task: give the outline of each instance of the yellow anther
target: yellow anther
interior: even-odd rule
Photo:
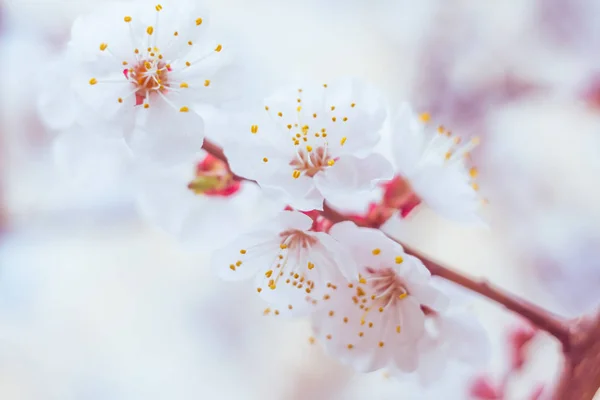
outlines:
[[[128,23],[132,21],[132,17],[130,16],[125,16],[124,19],[125,22]]]
[[[180,88],[189,88],[189,87],[188,83],[184,82],[183,81],[180,85]]]
[[[327,163],[329,166],[333,166],[335,164],[335,160],[334,159],[330,159]]]
[[[313,150],[312,146],[308,145],[307,144],[306,149],[309,153],[310,152]]]
[[[371,328],[373,327],[373,323],[371,322],[369,322],[368,327]]]
[[[353,349],[354,346],[352,344],[348,344],[347,347],[349,350]]]
[[[191,41],[189,41],[187,42],[189,46],[192,46],[193,44],[193,42]]]
[[[237,268],[238,267],[242,265],[242,261],[238,260],[236,263]]]
[[[245,254],[248,252],[244,249],[241,249],[240,252],[240,254]]]
[[[297,179],[301,176],[301,172],[298,170],[294,170],[293,173],[293,178]]]
[[[323,87],[326,88],[329,86],[327,84],[323,84]]]
[[[289,306],[288,304],[288,309],[292,310],[293,308],[294,307],[290,304]]]
[[[337,119],[334,115],[334,117],[332,117],[332,121],[335,122],[337,121]]]
[[[353,108],[357,105],[355,103],[351,103],[351,107]]]
[[[383,306],[382,308],[381,306],[379,309],[379,312],[383,312],[384,310]]]
[[[201,25],[203,21],[203,19],[201,18],[197,18],[196,21],[195,20],[197,26]]]
[[[134,49],[134,53],[137,54],[139,54],[139,49],[135,48],[137,49]]]
[[[330,334],[329,334],[326,336],[327,340],[331,340],[332,339],[332,335]]]
[[[273,272],[272,270],[268,270],[265,274],[266,277],[269,278],[272,276],[272,272]]]
[[[260,293],[262,292],[262,288],[257,288],[257,292]]]
[[[345,122],[349,119],[346,117],[344,117],[343,120]]]
[[[275,315],[279,315],[279,311],[277,310],[275,310],[274,313]]]
[[[189,108],[186,106],[182,106],[184,107],[181,107],[179,111],[182,112],[189,112]]]
[[[441,134],[445,133],[445,129],[443,125],[439,125],[441,126],[438,126],[437,130],[439,134]]]
[[[477,191],[479,190],[479,185],[477,183],[473,182],[471,185],[474,190]]]
[[[322,137],[324,138],[327,137],[327,133],[322,133]]]
[[[123,99],[120,97],[119,96],[118,101],[119,103],[123,103]]]
[[[310,270],[312,270],[315,266],[315,264],[311,262],[308,262],[307,268]]]
[[[429,113],[425,112],[419,115],[419,119],[423,122],[426,123],[430,121],[431,117]]]
[[[360,337],[363,337],[364,335],[364,331],[363,333],[362,331],[358,333],[359,338]],[[364,325],[364,321],[361,321],[361,325]]]
[[[401,264],[403,262],[403,258],[401,256],[397,256],[396,258],[395,256],[395,263],[397,264]]]
[[[472,178],[476,178],[478,175],[478,171],[476,167],[472,167],[471,169],[470,167],[469,173]]]
[[[375,255],[379,255],[381,253],[381,249],[377,248],[376,248],[372,250],[372,254]]]
[[[106,43],[101,43],[99,47],[99,48],[101,51],[105,51],[108,46],[108,44]]]
[[[265,106],[265,110],[268,111],[269,111],[269,107],[267,106]]]
[[[124,66],[128,65],[128,62],[127,61],[123,61],[122,64]]]
[[[146,69],[150,69],[152,68],[152,64],[150,62],[146,61],[145,60],[144,65]]]
[[[179,34],[178,31],[175,31],[173,35],[176,36],[180,35]]]
[[[256,134],[258,131],[258,125],[252,125],[251,128],[251,132],[252,134]]]
[[[396,327],[396,332],[399,333],[401,332],[401,327],[402,326],[398,325]]]
[[[446,160],[450,160],[450,157],[451,159],[453,153],[451,151],[447,151],[449,152],[446,152],[444,157],[445,157]]]
[[[146,31],[148,35],[152,35],[154,31],[154,28],[152,26],[148,26],[146,30]]]
[[[379,347],[384,347],[384,342],[380,341],[379,343]]]
[[[300,112],[302,109],[302,107],[300,106],[297,107],[297,112]]]
[[[191,63],[189,61],[185,61],[187,62],[185,63],[187,67],[191,66]]]
[[[347,139],[347,137],[342,137],[342,139],[340,141],[340,145],[342,145],[342,147],[345,143]]]
[[[334,312],[332,309],[331,311],[329,311],[328,315],[331,317],[333,317],[335,313]]]
[[[280,249],[287,249],[288,246],[285,244],[280,244]]]
[[[408,295],[408,293],[401,293],[398,297],[399,299],[403,299],[407,297]]]
[[[281,117],[283,116],[283,113],[282,112],[278,112],[278,116]]]
[[[348,317],[344,317],[343,320],[344,323],[348,323],[349,320]]]
[[[98,82],[96,78],[92,78],[89,80],[89,84],[92,85],[96,85]]]
[[[146,109],[147,109],[151,106],[147,103],[145,103],[143,107]]]
[[[230,264],[229,268],[233,271],[237,270],[236,269],[234,264]]]
[[[367,282],[365,278],[364,277],[360,277],[359,282],[362,284],[366,284]]]
[[[268,315],[271,311],[271,309],[270,308],[266,308],[263,313],[263,315]]]
[[[335,110],[335,106],[331,106],[330,108],[332,112],[333,111]]]
[[[210,85],[211,81],[209,80],[205,80],[204,85],[206,87],[208,87]]]
[[[265,157],[262,159],[264,163],[267,163],[269,161],[267,157]]]
[[[298,103],[301,103],[302,100],[299,98],[297,100]]]
[[[215,49],[216,52],[220,52],[222,49],[223,48],[221,44],[218,44],[216,48]]]
[[[157,4],[155,7],[155,8],[157,12],[161,11],[163,7],[161,6],[163,5]]]

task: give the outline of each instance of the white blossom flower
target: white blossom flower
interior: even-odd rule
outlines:
[[[225,163],[201,151],[197,156],[170,167],[139,166],[137,202],[141,214],[150,222],[174,237],[187,249],[194,252],[221,247],[230,240],[232,225],[241,231],[252,222],[251,213],[255,214],[260,196],[260,189],[251,183],[234,180]]]
[[[356,192],[370,190],[378,180],[392,178],[391,165],[383,156],[373,153],[372,149],[379,140],[385,113],[374,90],[353,81],[341,80],[328,85],[310,85],[285,89],[266,99],[264,108],[261,113],[244,120],[243,127],[237,129],[230,143],[225,144],[225,151],[233,171],[242,176],[256,180],[262,187],[276,189],[292,207],[303,210],[322,209],[324,199],[344,199]]]
[[[70,80],[54,90],[54,101],[48,101],[48,94],[42,102],[42,106],[52,107],[52,115],[56,118],[56,103],[70,95],[57,90],[76,93],[73,101],[81,103],[77,108],[65,103],[65,118],[82,120],[73,115],[74,110],[84,114],[88,124],[110,123],[118,127],[136,156],[147,157],[158,162],[174,163],[185,155],[192,155],[201,148],[203,140],[203,122],[195,107],[208,103],[213,104],[221,101],[230,94],[230,84],[227,80],[229,58],[227,48],[209,36],[206,13],[197,9],[193,2],[166,0],[164,5],[138,2],[105,5],[97,12],[78,18],[74,23],[65,66],[70,75]]]
[[[260,225],[260,229],[240,236],[227,246],[213,253],[212,266],[220,277],[226,280],[241,280],[255,277],[256,291],[271,305],[264,313],[295,315],[304,314],[318,306],[322,297],[332,287],[332,282],[339,281],[341,276],[351,279],[357,276],[356,266],[347,250],[327,233],[310,231],[314,220],[304,214],[296,211],[283,211],[276,218]]]
[[[454,136],[442,126],[432,130],[426,123],[430,117],[426,114],[418,118],[407,104],[403,104],[393,119],[391,128],[394,157],[398,174],[404,180],[398,183],[403,186],[407,183],[415,196],[444,217],[467,223],[480,223],[478,212],[483,200],[478,195],[478,185],[474,180],[477,175],[477,168],[468,168],[465,158],[469,156],[469,151],[478,144],[476,138],[462,145],[460,137]],[[401,192],[407,192],[405,188]]]
[[[368,372],[387,367],[402,371],[409,372],[417,368],[419,352],[417,344],[425,333],[425,317],[422,306],[441,311],[446,305],[446,297],[430,284],[430,274],[420,260],[403,252],[403,247],[392,241],[377,229],[359,228],[351,222],[343,222],[333,226],[329,234],[348,248],[359,265],[360,279],[338,284],[324,296],[326,306],[313,317],[313,325],[316,336],[330,354],[361,372]]]

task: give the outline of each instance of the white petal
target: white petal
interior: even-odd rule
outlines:
[[[401,246],[387,238],[382,232],[376,229],[366,228],[359,228],[353,222],[347,221],[337,224],[332,227],[330,231],[331,236],[349,249],[349,250],[361,269],[367,266],[376,267],[383,266],[388,267],[395,264],[396,256],[405,257]]]
[[[199,115],[193,112],[179,112],[161,101],[148,108],[138,107],[137,111],[142,119],[142,123],[137,126],[132,135],[128,139],[128,143],[135,155],[145,160],[149,160],[164,165],[173,165],[199,152],[203,142],[203,124]]]
[[[393,178],[393,172],[391,164],[382,156],[378,154],[372,154],[363,159],[348,155],[341,157],[335,164],[324,171],[317,174],[314,179],[318,188],[325,198],[333,204],[337,204],[342,205],[354,197],[356,193],[361,194],[367,193],[374,189],[377,183],[383,180],[387,180]]]
[[[212,268],[220,278],[231,281],[242,280],[250,278],[273,263],[277,256],[277,252],[279,248],[279,237],[273,235],[272,231],[258,231],[240,236],[230,244],[221,249],[214,252],[211,261]],[[238,266],[235,264],[239,261],[243,262]],[[245,250],[245,254],[242,254],[242,250]]]
[[[449,302],[449,298],[441,292],[434,287],[429,284],[414,284],[409,286],[409,290],[412,296],[414,296],[421,304],[439,312],[443,311],[448,308]]]
[[[418,121],[408,103],[402,104],[392,120],[391,128],[392,136],[392,143],[396,165],[402,176],[411,176],[418,166],[424,151],[426,137],[423,124]]]

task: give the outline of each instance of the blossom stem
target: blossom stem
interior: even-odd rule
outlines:
[[[416,250],[399,242],[391,236],[387,237],[401,244],[407,253],[418,257],[433,275],[439,276],[477,293],[502,305],[509,310],[529,320],[532,324],[556,337],[562,344],[566,352],[570,348],[571,334],[568,321],[554,315],[548,311],[501,289],[484,280],[477,280],[457,271],[444,266]],[[336,211],[325,204],[322,216],[334,223],[351,220],[351,218]],[[222,149],[205,139],[203,149],[211,155],[227,164],[227,159]],[[248,180],[242,177],[233,174],[235,180]],[[365,223],[352,220],[359,225],[365,226]]]

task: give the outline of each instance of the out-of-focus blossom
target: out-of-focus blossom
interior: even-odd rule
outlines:
[[[245,230],[252,221],[245,216],[251,212],[255,212],[261,198],[259,189],[255,184],[235,180],[223,162],[210,155],[200,153],[197,157],[168,168],[155,168],[148,166],[139,171],[139,183],[138,203],[142,215],[178,240],[188,249],[193,252],[204,251],[222,246],[231,239],[233,229]]]
[[[282,90],[265,100],[265,109],[259,114],[251,116],[246,125],[236,130],[231,142],[225,145],[225,151],[233,171],[242,176],[256,180],[264,188],[275,190],[293,207],[304,210],[322,209],[324,199],[337,201],[351,197],[353,193],[372,189],[376,181],[391,178],[391,166],[384,157],[371,151],[378,141],[385,113],[378,95],[373,89],[355,81],[340,80],[330,84],[301,86]]]
[[[469,168],[465,159],[478,142],[474,139],[466,143],[461,143],[461,138],[452,134],[442,126],[435,128],[427,125],[429,118],[428,114],[421,115],[421,122],[406,103],[399,110],[392,123],[392,134],[394,158],[400,176],[406,180],[416,195],[426,204],[439,214],[448,218],[467,223],[473,223],[481,221],[477,213],[483,201],[477,193],[478,185],[474,180],[477,176],[477,169],[473,167]]]
[[[254,277],[257,291],[273,308],[266,308],[265,313],[294,315],[305,314],[320,305],[322,299],[332,286],[332,282],[339,282],[343,275],[347,280],[357,277],[357,268],[348,251],[337,241],[326,233],[310,231],[314,220],[298,211],[283,211],[273,220],[262,223],[255,231],[242,235],[229,244],[213,253],[212,266],[219,276],[226,280],[241,280]]]
[[[360,278],[337,284],[324,296],[326,306],[314,315],[313,324],[317,337],[328,352],[343,362],[362,372],[374,371],[386,367],[408,372],[415,370],[418,364],[419,350],[416,344],[425,334],[425,315],[421,308],[423,305],[436,310],[443,310],[448,299],[430,284],[430,273],[417,258],[405,254],[401,246],[383,235],[380,231],[367,228],[359,228],[351,222],[343,222],[333,226],[330,231],[331,235],[349,249],[354,259],[359,265]]]

